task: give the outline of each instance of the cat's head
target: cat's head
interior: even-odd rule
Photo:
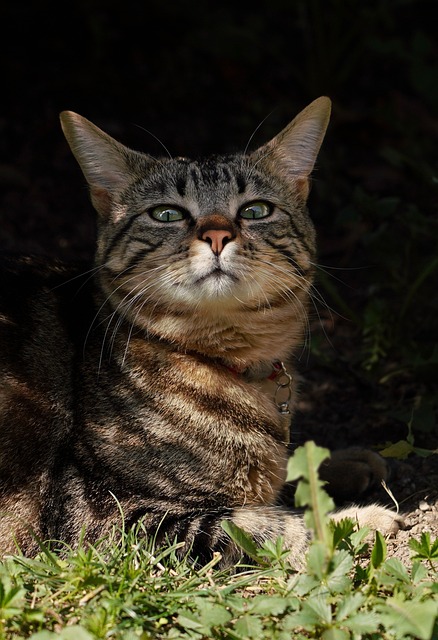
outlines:
[[[73,112],[62,112],[61,119],[63,130],[89,184],[93,204],[99,214],[99,232],[97,258],[101,282],[112,308],[119,308],[130,321],[150,327],[151,313],[178,316],[184,313],[221,316],[257,311],[269,312],[277,308],[295,307],[296,315],[305,308],[314,257],[314,230],[306,209],[310,176],[329,120],[331,100],[323,96],[310,104],[275,138],[252,153],[210,157],[194,161],[184,158],[156,158],[128,149],[87,120]]]

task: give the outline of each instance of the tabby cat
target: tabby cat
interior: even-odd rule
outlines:
[[[69,111],[61,114],[63,131],[88,183],[99,222],[95,267],[86,273],[64,265],[27,257],[2,259],[0,333],[0,552],[11,552],[18,546],[29,555],[39,550],[35,536],[75,543],[85,525],[88,540],[99,538],[120,521],[122,509],[127,527],[141,518],[147,530],[161,539],[178,537],[201,563],[217,550],[229,564],[240,556],[220,524],[228,518],[260,541],[282,535],[294,563],[301,556],[308,537],[300,515],[279,504],[287,465],[290,419],[295,393],[291,358],[307,331],[307,309],[315,261],[315,232],[306,210],[310,175],[329,120],[330,100],[322,96],[307,107],[278,136],[251,154],[217,156],[195,161],[184,158],[153,158],[125,147],[82,117]],[[401,521],[390,510],[373,505],[341,511],[335,517],[347,515],[385,530],[395,530]]]

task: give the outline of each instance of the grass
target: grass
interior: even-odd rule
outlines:
[[[387,558],[385,539],[378,532],[369,547],[367,529],[356,530],[353,522],[345,521],[334,526],[328,525],[327,510],[332,507],[315,472],[315,465],[329,453],[309,443],[292,458],[288,477],[301,479],[298,486],[299,503],[306,507],[305,518],[315,533],[302,570],[298,572],[289,563],[280,541],[259,548],[239,529],[230,530],[230,535],[255,559],[255,566],[238,566],[226,571],[216,570],[217,556],[203,568],[195,567],[189,559],[178,557],[181,545],[177,543],[158,548],[147,538],[141,524],[90,546],[80,541],[76,549],[68,549],[59,544],[43,545],[37,558],[27,558],[18,554],[7,558],[0,564],[0,638],[43,640],[58,638],[67,640],[180,638],[245,640],[258,639],[322,638],[326,640],[415,638],[429,640],[438,638],[438,544],[425,533],[420,540],[411,542],[412,562],[407,567],[395,558]]]

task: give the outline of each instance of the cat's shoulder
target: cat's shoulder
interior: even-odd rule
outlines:
[[[91,298],[92,279],[89,275],[95,271],[87,263],[70,264],[55,258],[46,258],[38,256],[7,254],[0,254],[0,305],[2,309],[23,309],[28,307],[32,300],[45,304],[50,300],[56,300],[75,307],[86,305]]]
[[[47,329],[51,331],[58,341],[64,340],[63,344],[72,343],[83,344],[83,337],[87,332],[95,314],[93,281],[92,274],[95,271],[85,264],[69,264],[56,259],[25,255],[1,254],[0,260],[0,347],[5,352],[8,343],[17,347],[29,339],[32,344],[36,343],[38,335],[46,335]]]
[[[81,285],[81,281],[85,282],[87,276],[90,272],[90,266],[85,263],[70,264],[55,258],[46,258],[41,256],[23,255],[8,253],[2,253],[0,257],[0,288],[4,290],[18,287],[22,294],[28,291],[44,288],[54,291],[56,287],[75,283]]]
[[[19,278],[40,279],[40,280],[64,277],[79,271],[79,265],[71,265],[54,258],[47,258],[42,256],[8,253],[0,253],[0,271],[13,277]]]

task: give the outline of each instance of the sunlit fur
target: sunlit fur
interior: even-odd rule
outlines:
[[[74,543],[84,526],[89,540],[102,536],[124,516],[126,527],[141,517],[151,535],[179,537],[201,562],[214,550],[221,552],[224,563],[236,560],[239,553],[220,527],[222,519],[231,519],[261,541],[282,535],[294,562],[298,562],[308,538],[301,518],[277,504],[285,480],[290,417],[280,414],[275,402],[276,382],[267,378],[274,362],[283,361],[292,375],[292,353],[306,340],[308,307],[315,260],[315,233],[306,209],[308,182],[329,119],[330,101],[322,97],[310,105],[272,141],[251,154],[212,157],[203,160],[157,159],[126,148],[79,115],[67,111],[61,116],[64,133],[84,173],[100,221],[95,266],[83,275],[62,265],[24,259],[3,261],[1,333],[0,444],[1,550],[14,549],[14,538],[26,553],[37,551],[36,536]],[[266,204],[267,217],[249,220],[240,216],[241,208],[259,200]],[[159,222],[151,213],[162,204],[182,212],[182,220]],[[210,239],[215,232],[220,233],[221,241]]]

